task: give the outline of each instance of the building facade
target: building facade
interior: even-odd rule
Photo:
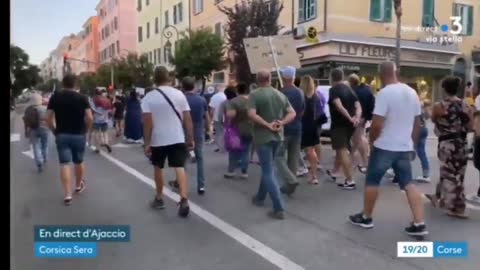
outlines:
[[[75,50],[82,40],[76,34],[71,34],[71,35],[63,37],[57,46],[57,48],[50,54],[52,79],[56,79],[61,81],[65,73],[68,72],[64,63],[64,55],[70,56]]]
[[[137,52],[137,44],[136,40],[137,36],[137,21],[135,0],[100,0],[96,8],[98,20],[98,33],[97,33],[99,41],[98,50],[98,57],[100,64],[105,63],[109,63],[114,58]]]
[[[186,0],[137,0],[137,5],[138,27],[137,32],[138,52],[147,56],[149,62],[155,65],[164,65],[171,69],[174,67],[170,64],[170,58],[174,55],[175,43],[185,35],[188,35],[188,30],[190,26],[189,14],[190,7],[190,1]]]
[[[328,84],[328,73],[334,67],[343,68],[346,74],[354,72],[360,74],[365,81],[379,87],[377,72],[378,63],[387,59],[393,60],[395,56],[396,19],[392,0],[367,0],[347,1],[323,0],[295,0],[291,1],[283,1],[284,6],[278,22],[283,27],[280,34],[292,34],[296,41],[302,67],[299,71],[299,75],[306,74],[312,75],[320,84]],[[421,92],[426,98],[436,100],[441,99],[440,82],[445,75],[454,74],[460,76],[466,81],[478,81],[480,61],[480,0],[403,0],[402,30],[401,79]],[[204,0],[193,0],[191,28],[211,27],[217,31],[227,19],[218,9],[218,5],[232,6],[241,1],[229,0],[212,1]],[[318,33],[314,41],[305,39],[308,30],[313,27]],[[457,29],[459,24],[462,28],[460,34],[451,34]],[[451,20],[452,16],[462,17],[458,22]],[[432,32],[432,27],[437,27],[436,32]]]
[[[72,72],[78,75],[84,73],[94,73],[99,66],[99,47],[98,24],[98,16],[89,17],[82,27],[84,29],[77,35],[80,40],[79,44],[75,49],[70,57],[73,58],[70,62],[72,68]]]

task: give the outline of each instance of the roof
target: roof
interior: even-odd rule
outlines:
[[[84,23],[82,26],[83,28],[87,27],[91,20],[95,18],[97,16],[90,16]]]
[[[319,43],[337,42],[356,43],[374,45],[390,47],[396,47],[396,38],[374,37],[367,37],[359,35],[351,34],[346,34],[330,33],[319,33]],[[454,54],[461,54],[457,44],[449,45],[432,44],[424,42],[413,40],[401,40],[401,48],[406,49],[419,50],[435,52]],[[302,44],[297,46],[297,48],[302,48],[316,45],[314,44]]]

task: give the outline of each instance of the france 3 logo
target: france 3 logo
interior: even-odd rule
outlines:
[[[434,44],[448,45],[457,44],[463,42],[463,39],[461,35],[463,33],[464,27],[462,23],[462,16],[451,16],[450,19],[452,23],[452,28],[448,24],[444,24],[439,27],[435,27],[434,34],[430,36],[426,37],[426,42]],[[439,35],[435,33],[442,33]]]

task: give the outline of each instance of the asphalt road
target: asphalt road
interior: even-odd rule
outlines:
[[[358,189],[354,191],[341,190],[321,176],[321,185],[309,186],[304,178],[293,198],[286,198],[286,219],[282,221],[272,220],[265,215],[271,206],[269,199],[264,209],[250,205],[250,199],[257,189],[260,174],[258,165],[251,165],[249,180],[227,180],[222,177],[226,167],[226,155],[215,153],[210,145],[205,147],[207,192],[202,198],[195,191],[195,165],[189,166],[191,200],[195,205],[189,219],[177,218],[175,201],[166,199],[167,208],[162,211],[151,210],[148,205],[154,193],[151,184],[153,172],[139,145],[114,147],[113,154],[97,155],[89,151],[86,155],[87,175],[87,190],[75,198],[71,207],[63,206],[56,154],[52,144],[47,169],[39,175],[32,160],[28,155],[29,145],[22,136],[20,141],[11,142],[11,269],[117,269],[205,270],[276,269],[368,269],[375,270],[444,269],[469,270],[480,269],[480,207],[470,206],[471,219],[462,221],[453,220],[426,204],[427,223],[430,235],[426,241],[468,241],[469,257],[463,259],[397,258],[396,242],[413,240],[402,232],[411,218],[405,197],[399,189],[388,181],[384,181],[374,217],[375,229],[365,230],[352,226],[346,222],[347,215],[361,210],[362,202],[363,175],[357,174]],[[99,256],[94,259],[41,259],[34,256],[33,226],[42,224],[115,225],[125,224],[131,226],[131,243],[99,243]],[[472,194],[478,186],[478,174],[470,164],[466,180],[467,191]],[[432,179],[438,178],[438,164],[435,157],[435,140],[431,139],[427,145],[432,165]],[[12,114],[11,134],[22,134],[19,112]],[[323,167],[332,167],[332,152],[327,145],[324,151]],[[426,192],[432,192],[434,184],[419,184],[420,188]],[[415,160],[415,173],[420,173],[419,163]],[[173,171],[167,171],[168,178],[173,179]],[[167,196],[176,196],[167,190]]]

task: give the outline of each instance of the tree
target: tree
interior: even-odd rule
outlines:
[[[211,29],[205,28],[200,28],[199,30],[191,31],[189,35],[179,40],[175,52],[175,57],[172,58],[172,64],[175,65],[176,77],[194,76],[198,80],[202,80],[202,90],[204,89],[206,80],[214,70],[222,70],[225,66],[224,55],[224,47],[223,40],[216,34],[212,33]]]
[[[29,56],[24,50],[19,47],[14,45],[10,45],[10,71],[14,78],[14,82],[11,86],[13,91],[13,96],[18,96],[23,89],[32,87],[42,82],[42,80],[39,74],[41,70],[35,65],[31,65],[29,62]]]
[[[47,81],[39,84],[36,88],[41,91],[44,92],[50,92],[54,89],[54,85],[56,88],[60,88],[61,87],[61,83],[56,79],[51,79]]]
[[[280,14],[283,9],[283,5],[280,0],[253,0],[249,1],[243,0],[241,2],[232,7],[218,6],[219,10],[226,15],[228,20],[226,32],[229,46],[231,50],[234,54],[234,58],[233,62],[237,81],[245,82],[249,84],[254,81],[251,73],[243,43],[243,39],[252,37],[277,35],[282,26],[278,25],[278,19]]]
[[[95,78],[97,85],[106,87],[111,84],[111,65],[113,65],[114,75],[114,83],[116,88],[123,89],[127,89],[136,86],[144,88],[151,86],[151,79],[153,75],[153,64],[149,63],[146,55],[139,56],[136,54],[131,53],[124,57],[116,59],[112,63],[101,65],[97,71]]]
[[[80,90],[83,93],[88,95],[92,95],[94,90],[97,85],[97,82],[95,73],[88,72],[84,72],[79,75],[78,78]]]

